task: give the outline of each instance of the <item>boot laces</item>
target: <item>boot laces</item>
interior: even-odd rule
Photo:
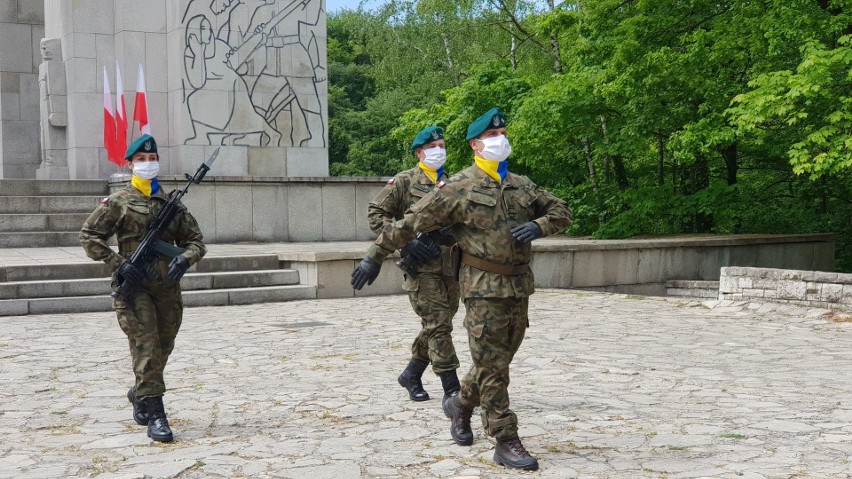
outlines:
[[[165,419],[166,417],[163,403],[160,401],[154,400],[151,409],[150,413],[151,419]]]
[[[505,446],[509,448],[514,454],[522,458],[531,457],[531,456],[524,447],[519,439],[515,438],[505,442]]]

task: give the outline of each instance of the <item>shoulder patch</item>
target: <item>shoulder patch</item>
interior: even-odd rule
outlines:
[[[99,201],[101,202],[99,203],[103,204],[107,204],[109,201],[109,197],[105,197]]]
[[[445,181],[442,180],[436,184],[436,188],[443,188],[445,185],[446,184]]]
[[[390,185],[394,184],[395,180],[395,178],[392,178],[388,180],[386,184],[389,185]]]

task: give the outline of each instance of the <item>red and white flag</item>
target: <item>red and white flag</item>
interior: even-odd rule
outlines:
[[[117,78],[116,93],[117,98],[116,105],[116,141],[115,146],[116,154],[123,158],[127,149],[127,136],[128,120],[126,110],[125,98],[123,90],[122,78],[118,63],[116,61],[116,80]]]
[[[108,75],[104,66],[103,77],[104,75],[104,95],[103,99],[104,105],[104,147],[106,150],[108,160],[120,166],[124,165],[123,152],[119,155],[116,154],[116,128],[115,115],[112,103],[112,96],[110,91]]]
[[[146,89],[143,69],[141,64],[139,64],[135,103],[134,115],[133,120],[139,123],[140,132],[143,134],[151,134],[148,118],[148,110]]]

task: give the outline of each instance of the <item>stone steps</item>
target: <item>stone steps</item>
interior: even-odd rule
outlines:
[[[79,244],[78,235],[82,224],[104,196],[108,195],[108,186],[105,180],[0,180],[0,248],[75,246]]]
[[[103,263],[92,261],[83,263],[20,265],[7,266],[0,269],[0,285],[3,281],[14,282],[105,278],[109,277],[109,271]],[[196,273],[271,270],[280,268],[278,255],[267,255],[207,256],[201,262],[191,268],[187,274]]]
[[[52,247],[79,246],[79,229],[72,231],[30,231],[8,232],[0,232],[0,248],[19,248]]]
[[[20,180],[12,179],[0,179],[0,196],[85,196],[102,197],[108,195],[108,185],[106,180],[46,180],[24,179]]]
[[[716,299],[719,295],[719,281],[676,280],[670,280],[666,282],[666,295],[680,297],[707,298]]]
[[[293,285],[299,283],[299,274],[294,270],[268,270],[266,271],[239,272],[187,273],[181,282],[181,286],[184,291],[275,286]],[[107,295],[111,292],[110,286],[111,278],[98,278],[96,279],[82,279],[12,282],[0,283],[0,299],[27,299],[74,296]]]
[[[24,214],[0,214],[0,230],[7,233],[26,232],[32,233],[43,232],[79,232],[84,222],[91,212],[86,213]]]
[[[183,293],[184,307],[241,305],[273,302],[281,302],[305,299],[316,299],[316,287],[304,285],[287,285],[252,288],[238,288],[213,290],[191,291]],[[91,312],[113,311],[112,298],[106,294],[100,296],[81,296],[54,298],[41,298],[6,300],[0,300],[0,316],[13,316],[43,314],[69,314]]]
[[[93,262],[89,263],[52,264],[9,266],[0,270],[0,316],[91,312],[111,310],[110,281],[106,267],[102,263]],[[300,279],[298,271],[282,268],[277,255],[255,255],[251,256],[223,256],[207,258],[190,270],[181,282],[185,306],[217,306],[285,301],[316,298],[316,286],[299,284]]]
[[[89,214],[96,208],[103,196],[4,196],[0,195],[0,214],[46,214],[69,213],[82,213]]]

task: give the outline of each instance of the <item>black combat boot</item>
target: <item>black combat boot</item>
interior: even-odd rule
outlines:
[[[173,439],[173,435],[167,420],[163,404],[162,396],[157,396],[147,397],[144,399],[147,409],[149,418],[147,435],[153,440],[159,442],[171,442]]]
[[[410,399],[417,401],[425,401],[430,399],[429,395],[423,388],[421,380],[423,374],[429,363],[423,360],[411,359],[405,370],[399,375],[398,380],[399,384],[408,390]]]
[[[446,401],[443,402],[442,406],[446,416],[451,418],[451,426],[450,430],[452,438],[457,444],[467,446],[473,444],[473,435],[470,422],[473,413],[473,409],[464,408],[459,401],[459,396],[457,394],[448,397]]]
[[[506,440],[498,440],[493,458],[496,463],[513,469],[519,469],[533,471],[537,470],[539,466],[537,460],[529,454],[522,444],[518,437]]]
[[[441,380],[444,392],[442,403],[447,401],[448,397],[458,394],[460,390],[460,384],[455,370],[440,373],[439,376]]]
[[[136,399],[136,386],[129,388],[127,395],[128,401],[132,404],[133,410],[133,418],[138,425],[148,425],[148,412],[144,402]]]

